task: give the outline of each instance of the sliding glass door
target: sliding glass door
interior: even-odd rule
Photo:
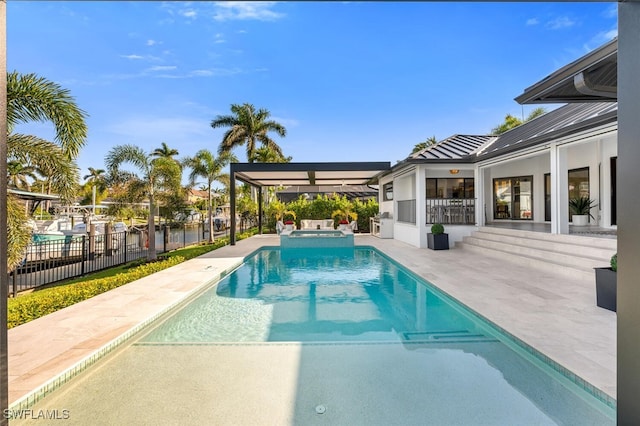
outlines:
[[[529,220],[533,220],[533,176],[522,176],[518,177],[514,177],[494,179],[494,219],[506,219]]]

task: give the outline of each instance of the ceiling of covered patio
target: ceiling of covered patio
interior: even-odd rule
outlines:
[[[364,185],[377,183],[377,177],[380,173],[390,170],[390,162],[333,162],[329,163],[231,163],[230,172],[238,180],[258,187],[275,186],[306,186],[329,185]]]

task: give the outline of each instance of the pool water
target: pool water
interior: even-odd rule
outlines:
[[[143,339],[146,342],[269,342],[282,341],[323,342],[345,341],[434,342],[470,341],[494,339],[457,308],[440,297],[414,277],[373,249],[297,249],[292,251],[273,249],[259,252],[242,266],[199,297]]]
[[[431,377],[442,379],[443,370],[449,383],[438,385],[450,392],[459,392],[461,399],[464,391],[449,388],[452,384],[461,382],[476,387],[471,404],[485,400],[481,393],[495,393],[498,400],[510,405],[514,418],[506,420],[506,424],[516,419],[527,419],[527,424],[614,424],[614,410],[604,404],[516,345],[470,311],[374,249],[359,247],[355,249],[299,249],[295,250],[263,249],[215,286],[211,288],[142,339],[140,345],[170,344],[264,342],[305,342],[319,344],[360,344],[371,349],[379,345],[395,345],[394,349],[413,353],[419,358],[405,361],[422,370],[419,375],[431,370]],[[398,354],[398,362],[403,363],[404,355]]]
[[[485,321],[373,248],[359,247],[348,249],[263,249],[248,257],[242,266],[201,293],[132,343],[35,405],[34,409],[69,408],[72,417],[64,424],[164,424],[421,425],[615,425],[615,410],[557,371],[559,367],[545,364]],[[320,406],[327,411],[320,414],[315,409]]]

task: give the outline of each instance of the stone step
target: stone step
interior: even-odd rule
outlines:
[[[479,227],[478,231],[487,233],[512,236],[536,240],[542,240],[573,244],[584,246],[596,247],[613,250],[617,250],[617,238],[603,238],[583,235],[567,234],[555,234],[540,232],[494,227],[485,227]]]
[[[580,240],[580,237],[575,237],[576,240],[568,242],[564,239],[551,239],[527,238],[519,236],[481,231],[475,231],[471,236],[476,239],[509,244],[535,249],[544,250],[549,252],[567,254],[590,258],[601,261],[608,261],[617,249],[608,247],[594,246],[588,241]]]
[[[547,258],[539,258],[531,256],[524,256],[507,251],[499,250],[472,244],[460,243],[456,246],[466,251],[469,251],[492,257],[501,259],[525,266],[538,268],[542,271],[552,269],[554,273],[558,273],[568,277],[593,281],[595,286],[595,275],[593,270],[579,269],[560,263],[555,262],[551,259]]]
[[[608,267],[611,256],[617,251],[617,238],[603,238],[575,235],[562,235],[539,232],[493,227],[481,227],[469,236],[463,238],[462,242],[457,243],[456,247],[495,257],[525,265],[545,269],[553,268],[554,271],[559,272],[571,277],[581,277],[592,280],[594,276],[593,267]]]

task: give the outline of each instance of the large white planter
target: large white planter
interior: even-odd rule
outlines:
[[[572,217],[572,224],[575,226],[584,226],[588,225],[589,221],[589,215],[575,215],[575,213]]]

